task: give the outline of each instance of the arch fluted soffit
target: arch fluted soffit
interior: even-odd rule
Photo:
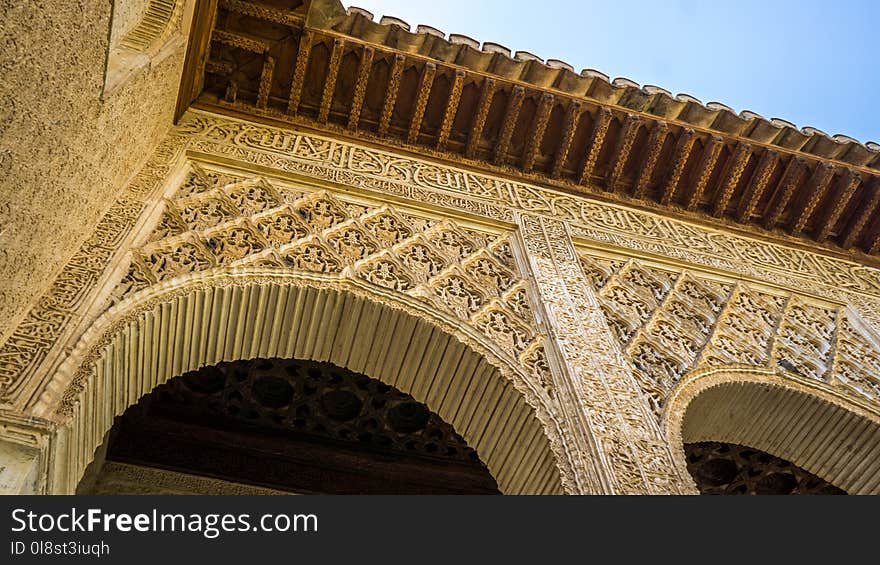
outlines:
[[[695,371],[682,380],[671,395],[664,413],[663,427],[675,455],[677,464],[685,468],[684,444],[706,441],[717,441],[749,446],[787,460],[852,494],[880,494],[880,409],[872,403],[854,398],[827,384],[795,374],[744,366],[729,366]]]
[[[249,268],[222,268],[165,281],[128,297],[105,313],[86,333],[53,380],[46,396],[56,400],[37,406],[42,415],[61,421],[50,483],[54,492],[71,492],[114,418],[155,386],[189,370],[223,361],[264,357],[299,358],[330,362],[371,376],[407,392],[449,422],[479,454],[505,493],[561,493],[568,482],[568,464],[555,424],[520,370],[504,358],[497,346],[466,325],[411,298],[384,291],[355,280],[253,267]]]

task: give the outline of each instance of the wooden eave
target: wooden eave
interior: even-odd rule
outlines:
[[[213,109],[304,126],[492,173],[625,204],[670,216],[727,228],[776,241],[820,250],[873,265],[880,265],[880,146],[768,119],[747,111],[738,115],[718,102],[704,105],[692,97],[605,76],[589,69],[576,74],[567,64],[519,52],[512,56],[505,48],[420,26],[415,32],[393,17],[373,23],[371,14],[353,7],[346,11],[338,0],[198,0],[179,100],[178,116],[192,103]]]

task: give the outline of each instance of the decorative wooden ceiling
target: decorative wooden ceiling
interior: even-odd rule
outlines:
[[[369,13],[355,8],[346,11],[338,0],[199,0],[180,96],[179,112],[192,103],[305,125],[496,173],[657,211],[672,216],[743,229],[773,239],[815,245],[874,265],[880,250],[880,144],[862,144],[844,136],[830,137],[809,127],[802,130],[780,120],[767,120],[750,112],[735,113],[719,103],[702,104],[694,98],[621,79],[610,80],[593,70],[576,73],[563,61],[543,61],[523,51],[512,56],[504,47],[444,33],[423,25],[411,33],[405,23],[389,17],[376,24]]]

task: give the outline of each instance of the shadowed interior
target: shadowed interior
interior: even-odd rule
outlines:
[[[159,386],[120,416],[110,435],[106,461],[160,469],[297,493],[356,494],[498,494],[497,484],[476,453],[452,427],[411,396],[377,380],[324,362],[275,359],[222,363],[186,373]],[[128,487],[111,474],[99,474],[93,491],[99,493],[122,492]]]

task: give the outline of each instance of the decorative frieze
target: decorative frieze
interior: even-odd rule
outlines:
[[[537,186],[471,172],[329,138],[245,122],[201,112],[190,112],[131,183],[24,321],[0,348],[0,395],[5,407],[25,411],[40,401],[44,383],[93,320],[112,305],[180,277],[245,266],[347,279],[413,300],[458,321],[485,339],[529,381],[521,384],[550,416],[541,421],[560,434],[554,446],[567,490],[574,492],[690,492],[657,422],[668,396],[685,374],[698,368],[732,364],[773,368],[826,383],[863,400],[880,401],[880,387],[867,367],[880,366],[875,329],[880,327],[880,271],[844,259],[759,240]],[[188,176],[175,176],[185,152],[192,160]],[[603,253],[575,252],[574,244],[584,249],[602,247]]]
[[[444,166],[389,152],[359,146],[340,140],[248,123],[199,112],[191,112],[178,129],[190,137],[190,146],[201,151],[230,157],[247,163],[402,197],[511,223],[514,211],[547,216],[568,223],[574,237],[638,252],[663,256],[673,260],[726,271],[808,292],[820,291],[835,300],[858,303],[861,315],[880,328],[880,270],[844,259],[752,238],[536,186]]]
[[[160,144],[151,158],[123,192],[97,225],[94,232],[67,263],[44,296],[37,301],[23,321],[0,347],[0,407],[8,407],[34,400],[39,394],[39,385],[47,370],[59,353],[58,349],[63,339],[70,336],[75,322],[82,320],[83,311],[89,304],[100,281],[105,278],[114,258],[125,253],[123,242],[130,240],[133,229],[149,206],[150,201],[168,181],[173,172],[179,166],[185,138],[172,135]]]

